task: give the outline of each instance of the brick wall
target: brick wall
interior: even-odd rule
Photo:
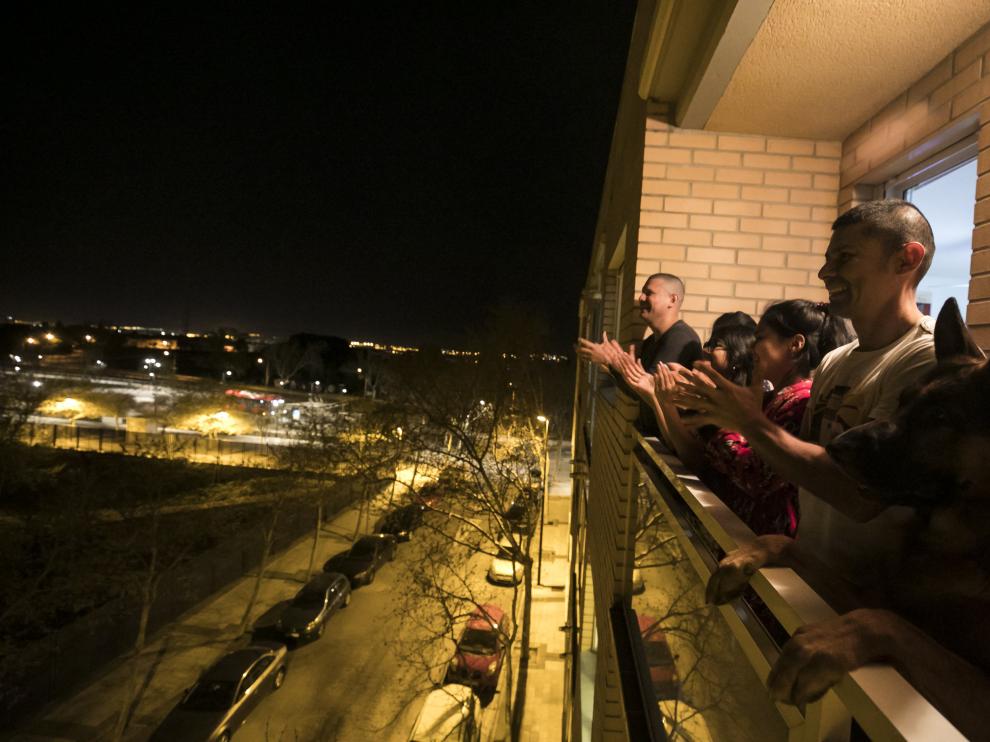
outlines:
[[[635,490],[633,484],[632,450],[634,443],[632,423],[638,412],[638,404],[611,389],[612,394],[602,393],[597,399],[588,500],[588,551],[591,568],[599,647],[596,681],[594,721],[596,731],[592,739],[626,740],[624,713],[619,685],[618,667],[611,636],[609,608],[616,600],[630,593],[635,541]]]
[[[983,348],[990,348],[990,128],[990,29],[990,25],[982,28],[920,79],[863,124],[843,142],[840,175],[839,210],[843,211],[861,200],[882,195],[879,188],[884,181],[907,170],[967,136],[979,131],[978,178],[974,208],[973,252],[967,321]]]
[[[660,271],[676,274],[686,282],[683,318],[705,337],[718,314],[738,309],[758,316],[769,301],[793,298],[823,300],[827,297],[817,276],[835,217],[839,175],[840,144],[836,142],[682,130],[650,116],[645,139],[640,221],[636,259],[637,291],[649,274]]]
[[[967,320],[977,341],[983,349],[990,351],[990,103],[983,103],[980,110],[980,121],[978,171],[974,217],[973,255],[971,261],[971,278],[969,290],[969,304],[967,310]],[[985,57],[983,61],[985,66],[990,66],[990,61]]]

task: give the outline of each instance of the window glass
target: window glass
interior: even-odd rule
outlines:
[[[272,661],[272,657],[263,657],[251,669],[246,676],[241,689],[241,696],[248,689],[255,684],[260,676]]]
[[[731,740],[735,742],[787,742],[788,728],[768,697],[765,686],[752,667],[718,609],[705,603],[704,586],[668,519],[658,497],[647,485],[637,488],[637,518],[631,604],[636,613],[643,652],[655,701],[669,740]]]
[[[917,299],[920,309],[927,314],[936,315],[947,298],[955,297],[965,318],[968,300],[973,222],[977,168],[976,160],[972,160],[929,181],[905,191],[904,198],[917,206],[929,219],[935,236],[936,252],[930,269],[918,288]]]

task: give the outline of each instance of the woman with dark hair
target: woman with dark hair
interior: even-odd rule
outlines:
[[[703,443],[697,436],[691,445],[685,437],[686,426],[674,402],[690,408],[696,400],[696,396],[680,392],[687,380],[695,385],[712,384],[706,375],[696,372],[676,372],[661,367],[656,374],[655,410],[663,430],[669,431],[678,456],[708,482],[721,499],[758,535],[771,533],[794,534],[798,523],[797,487],[778,476],[750,447],[744,437],[731,430],[731,420],[720,419],[719,411],[704,410],[691,425],[715,423],[720,428]],[[751,379],[742,383],[712,364],[713,371],[736,389],[739,397],[761,405],[764,414],[775,423],[796,434],[810,395],[810,375],[825,353],[851,340],[852,335],[845,321],[830,314],[826,305],[803,300],[789,300],[769,306],[757,326],[753,348],[754,367]],[[642,378],[637,378],[636,390],[646,390]],[[632,377],[639,377],[629,364],[624,364]],[[771,391],[765,392],[764,380]]]
[[[663,438],[686,466],[700,473],[705,467],[704,454],[705,440],[714,429],[698,434],[685,425],[679,412],[668,397],[658,397],[656,379],[624,353],[616,342],[611,348],[616,367],[621,369],[623,377],[653,411]],[[703,347],[704,359],[721,374],[741,386],[749,385],[753,371],[753,348],[756,336],[756,322],[742,311],[722,314],[713,324],[711,335]],[[673,372],[681,371],[682,367],[674,366],[665,367]]]
[[[740,324],[724,324],[719,327],[713,325],[712,336],[703,344],[704,358],[725,377],[740,385],[748,385],[753,369],[753,351],[756,323],[751,328]]]
[[[713,322],[712,329],[712,335],[716,335],[721,329],[732,326],[739,326],[755,332],[757,325],[756,321],[749,315],[741,311],[723,313]]]
[[[789,300],[768,306],[758,325],[754,347],[754,383],[746,390],[753,394],[759,382],[766,380],[771,391],[763,395],[762,408],[766,417],[795,435],[799,432],[805,408],[810,397],[812,373],[826,353],[852,340],[853,336],[846,321],[831,314],[827,305],[803,300]],[[714,475],[714,488],[726,504],[744,520],[757,535],[772,533],[795,534],[798,521],[797,487],[779,477],[753,450],[743,436],[731,429],[731,414],[720,420],[704,414],[697,421],[722,425],[718,433],[707,441],[705,452],[706,463]],[[669,374],[660,381],[665,390],[673,393],[678,381]],[[706,383],[699,374],[693,374],[693,384]],[[739,385],[729,377],[715,369],[729,383]]]

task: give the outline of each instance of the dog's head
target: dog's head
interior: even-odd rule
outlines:
[[[863,495],[890,504],[909,505],[924,510],[950,505],[961,497],[990,496],[990,365],[965,326],[954,299],[948,299],[939,314],[935,330],[936,366],[924,379],[904,392],[898,412],[891,421],[870,423],[849,430],[834,439],[828,446],[828,452],[843,468],[864,485]]]

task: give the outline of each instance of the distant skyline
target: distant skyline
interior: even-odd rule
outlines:
[[[279,335],[305,331],[392,343],[460,343],[500,301],[519,301],[550,324],[550,347],[562,350],[573,342],[577,302],[587,269],[635,4],[600,2],[592,4],[539,4],[511,9],[455,6],[430,12],[421,6],[338,8],[316,17],[200,9],[193,15],[124,6],[103,17],[89,7],[55,13],[21,8],[7,24],[7,111],[2,119],[5,271],[0,272],[0,314],[24,317],[156,326],[199,329],[227,326]]]

